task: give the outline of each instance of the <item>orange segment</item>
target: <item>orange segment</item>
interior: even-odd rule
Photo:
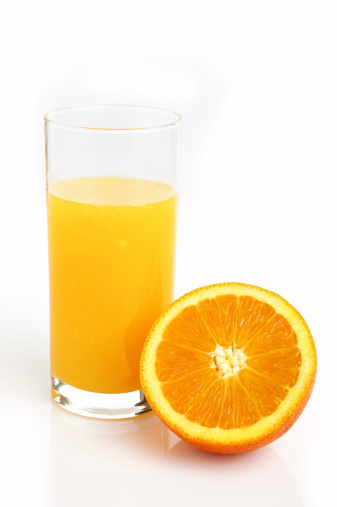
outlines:
[[[185,308],[170,322],[169,322],[162,338],[171,342],[176,342],[185,347],[191,347],[197,350],[201,350],[209,352],[214,349],[215,342],[196,306],[192,305]]]
[[[294,386],[297,382],[301,365],[301,353],[297,346],[289,349],[282,349],[265,353],[265,354],[252,355],[246,362],[248,368],[250,368],[263,375],[276,383],[276,384],[286,386],[289,388]]]
[[[242,370],[239,374],[239,381],[249,395],[250,399],[254,404],[261,417],[264,417],[271,414],[276,411],[276,410],[288,393],[287,387],[278,385],[266,376],[263,376],[247,370]]]
[[[198,371],[211,366],[212,362],[212,358],[207,354],[194,349],[184,347],[184,346],[163,340],[159,344],[156,354],[158,359],[156,363],[156,372],[158,379],[162,382],[177,380],[180,378],[184,378],[188,373],[195,373]]]
[[[236,382],[234,378],[230,377],[228,380],[225,392],[223,408],[218,421],[218,427],[224,429],[230,429],[244,427],[253,424],[259,420],[260,416],[252,399],[240,383]]]
[[[203,369],[180,379],[172,382],[167,382],[162,385],[162,391],[166,399],[169,400],[171,405],[175,411],[181,414],[186,414],[189,409],[197,402],[197,403],[204,399],[207,395],[209,390],[215,385],[217,379],[215,371],[210,371],[208,375],[204,374]]]
[[[257,287],[241,284],[230,283],[205,287],[191,292],[173,303],[154,325],[144,346],[141,361],[141,381],[144,392],[153,410],[176,433],[191,444],[206,450],[223,453],[242,452],[260,447],[270,442],[285,432],[301,413],[310,395],[314,382],[316,370],[316,352],[310,332],[303,318],[293,307],[278,295]]]
[[[230,295],[226,295],[215,298],[203,300],[199,302],[197,306],[200,316],[207,326],[212,336],[212,345],[214,343],[226,347],[233,342],[233,334],[235,331],[237,324],[237,311],[238,313],[237,297]]]

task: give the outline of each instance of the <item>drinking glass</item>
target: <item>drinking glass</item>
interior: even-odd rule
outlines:
[[[139,377],[140,356],[144,341],[153,323],[173,300],[177,206],[177,174],[180,155],[181,117],[175,113],[155,108],[135,106],[113,106],[108,105],[66,108],[49,112],[45,117],[50,298],[51,391],[55,401],[64,408],[78,414],[99,418],[130,418],[148,412],[150,408],[142,392]]]

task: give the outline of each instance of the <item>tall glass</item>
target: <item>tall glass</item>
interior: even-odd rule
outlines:
[[[139,376],[139,362],[143,343],[153,323],[173,300],[177,203],[177,172],[179,163],[181,119],[178,114],[158,109],[133,106],[87,106],[52,111],[45,116],[50,294],[51,379],[53,399],[64,408],[82,415],[101,418],[130,418],[151,410],[141,391]]]

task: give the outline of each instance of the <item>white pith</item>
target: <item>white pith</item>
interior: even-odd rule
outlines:
[[[242,350],[231,346],[225,349],[225,348],[217,344],[215,351],[211,354],[213,358],[213,366],[219,373],[222,377],[227,378],[238,373],[246,364],[246,357]]]

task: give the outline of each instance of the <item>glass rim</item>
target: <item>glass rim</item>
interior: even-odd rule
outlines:
[[[96,105],[88,105],[64,107],[51,110],[46,113],[43,117],[45,124],[51,124],[60,127],[70,129],[82,130],[122,132],[149,131],[154,131],[177,126],[182,122],[182,118],[180,114],[173,111],[158,107],[126,104],[98,104]],[[146,127],[111,128],[101,127],[80,126],[55,120],[54,118],[57,114],[65,112],[72,112],[97,109],[128,109],[126,108],[165,113],[173,117],[173,121],[159,123],[158,126]]]

